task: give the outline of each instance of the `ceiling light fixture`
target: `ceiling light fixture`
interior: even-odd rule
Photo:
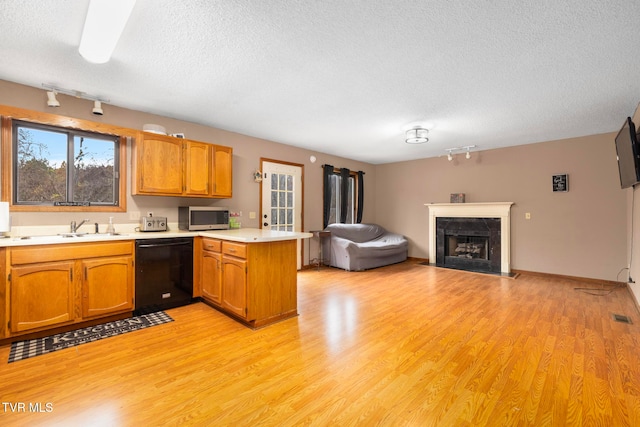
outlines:
[[[453,160],[452,151],[456,150],[458,148],[452,148],[450,149],[446,149],[444,150],[448,152],[447,157],[448,161],[452,161]]]
[[[52,91],[47,91],[47,95],[48,99],[47,104],[49,107],[58,107],[61,105],[60,104],[56,97],[56,92]]]
[[[92,111],[93,114],[98,115],[103,115],[103,112],[101,104],[104,102],[109,102],[109,100],[79,91],[66,89],[46,84],[41,84],[47,91],[48,100],[46,104],[50,107],[57,107],[61,105],[56,98],[56,94],[63,94],[89,100],[94,101],[94,105]]]
[[[129,18],[135,4],[135,0],[91,0],[89,6],[85,22],[79,47],[79,52],[82,57],[88,61],[93,63],[100,64],[108,62]]]
[[[471,158],[470,149],[478,147],[475,145],[470,145],[468,146],[456,147],[444,149],[448,152],[447,157],[448,161],[452,161],[453,157],[452,153],[459,151],[463,151],[466,150],[466,154],[464,158],[469,159]]]
[[[416,127],[406,131],[406,137],[405,142],[409,144],[419,144],[428,142],[429,140],[427,137],[429,131],[426,128]]]
[[[92,113],[95,115],[102,115],[104,114],[102,109],[101,106],[101,101],[96,100],[95,102],[94,100],[94,106],[92,110]]]

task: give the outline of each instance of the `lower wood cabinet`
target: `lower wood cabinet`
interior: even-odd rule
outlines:
[[[14,333],[72,322],[76,317],[74,310],[76,303],[73,278],[74,262],[53,262],[51,263],[39,263],[23,266],[13,266],[10,271],[10,332]]]
[[[248,314],[247,299],[247,261],[243,259],[239,259],[231,256],[223,255],[222,260],[222,301],[221,305],[223,309],[239,317],[246,319]]]
[[[131,256],[122,256],[118,257],[104,257],[82,261],[83,270],[82,299],[82,314],[83,318],[108,315],[119,312],[133,310],[133,264]]]
[[[134,249],[133,241],[120,241],[116,242],[67,244],[63,248],[58,245],[48,245],[7,248],[7,278],[4,294],[8,296],[8,301],[5,318],[4,334],[0,338],[38,331],[107,316],[133,311]]]
[[[202,297],[210,302],[218,305],[222,303],[221,297],[222,293],[221,284],[222,286],[222,278],[221,274],[222,270],[222,257],[221,253],[203,249],[201,259],[201,281]]]
[[[208,238],[203,238],[196,248],[200,248],[200,254],[196,253],[200,267],[196,274],[201,297],[215,307],[236,319],[252,327],[260,327],[297,315],[297,285],[296,240],[266,242],[244,243]]]

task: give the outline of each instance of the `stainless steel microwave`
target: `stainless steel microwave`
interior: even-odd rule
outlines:
[[[181,230],[197,231],[206,230],[214,230],[229,229],[229,211],[227,208],[194,206],[179,206],[179,212],[178,225]]]

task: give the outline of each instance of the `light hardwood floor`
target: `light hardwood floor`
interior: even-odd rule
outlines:
[[[627,289],[618,288],[600,297],[573,290],[594,285],[567,280],[526,276],[510,279],[434,268],[409,262],[364,272],[347,272],[329,268],[299,272],[299,316],[259,330],[248,329],[202,303],[169,310],[174,322],[7,365],[9,346],[0,348],[0,399],[4,403],[49,403],[52,412],[13,412],[0,406],[0,425],[125,426],[188,425],[236,426],[359,425],[437,426],[562,426],[569,425],[640,426],[640,316]],[[632,325],[612,321],[612,313],[631,316]]]

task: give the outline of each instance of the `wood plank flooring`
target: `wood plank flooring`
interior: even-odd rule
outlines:
[[[202,303],[169,310],[174,322],[14,363],[7,364],[9,346],[0,347],[0,425],[125,426],[191,425],[232,426],[367,426],[378,425],[401,426],[640,426],[640,317],[628,290],[620,288],[592,295],[573,289],[595,285],[568,280],[523,275],[512,279],[441,269],[408,262],[365,272],[345,272],[337,269],[305,270],[298,274],[300,316],[259,330],[248,329]],[[634,324],[614,322],[612,313],[628,315]],[[10,404],[25,403],[25,411],[12,412]],[[42,412],[29,412],[29,404],[40,403]]]

